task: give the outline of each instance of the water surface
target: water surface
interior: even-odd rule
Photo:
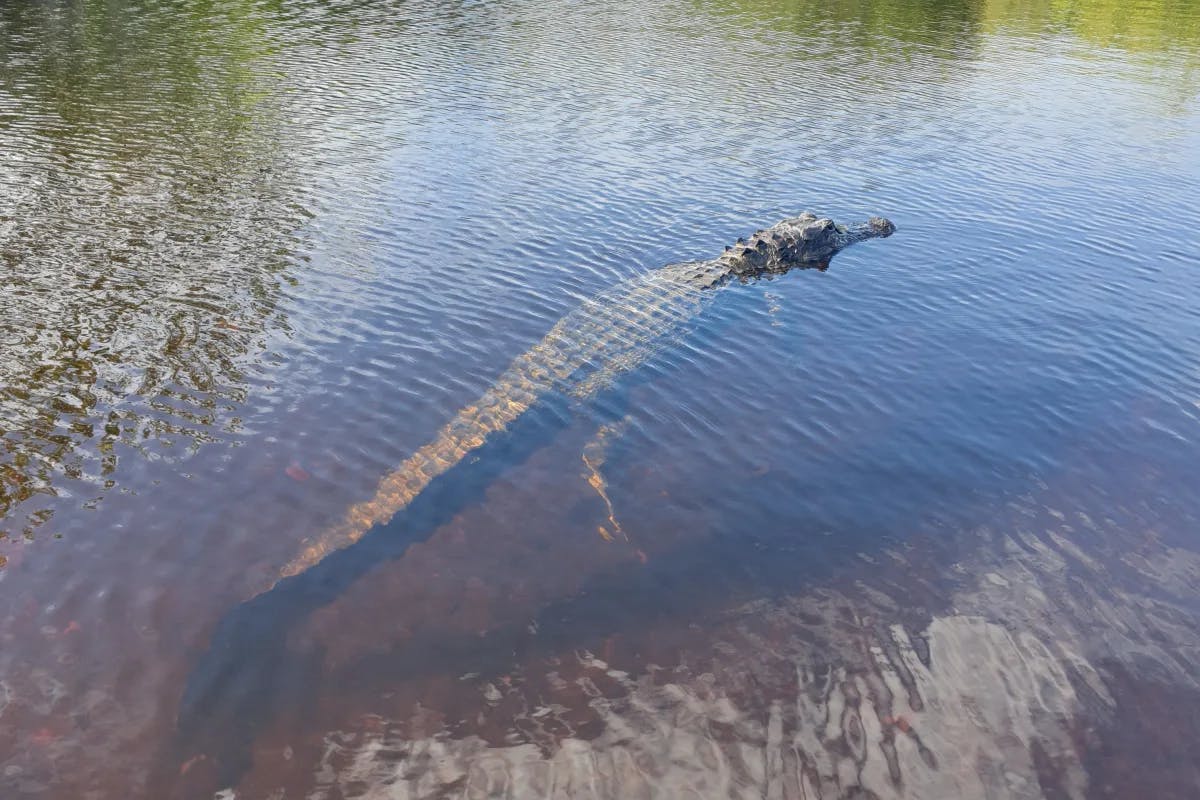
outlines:
[[[1200,9],[1193,3],[680,2],[661,5],[541,3],[18,2],[0,7],[0,780],[4,797],[317,797],[544,796],[1188,798],[1199,792],[1200,696],[1195,478],[1200,414]],[[585,299],[673,262],[715,256],[726,243],[808,207],[845,222],[885,213],[900,233],[841,253],[829,269],[727,288],[630,370],[585,399],[550,393],[354,548],[263,595],[307,541],[330,528]]]

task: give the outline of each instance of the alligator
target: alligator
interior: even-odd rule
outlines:
[[[557,411],[588,399],[675,339],[720,287],[737,282],[748,282],[802,268],[826,269],[835,253],[856,242],[891,235],[896,228],[884,218],[846,227],[808,212],[741,239],[715,259],[672,264],[643,274],[583,302],[527,352],[516,358],[486,392],[439,430],[434,439],[381,479],[372,497],[351,507],[339,522],[303,544],[302,550],[251,598],[230,610],[216,625],[208,647],[189,673],[176,721],[175,735],[168,741],[151,782],[173,785],[187,772],[187,782],[212,780],[212,786],[232,786],[249,767],[254,739],[267,721],[302,708],[319,678],[319,653],[294,650],[288,643],[293,624],[323,606],[383,558],[399,558],[411,543],[427,538],[459,510],[465,498],[477,496],[516,457],[556,430]],[[599,472],[604,460],[604,438],[621,433],[622,421],[603,428],[597,444],[583,449],[590,482],[608,505],[607,537],[623,536]],[[536,404],[548,413],[526,414]],[[479,661],[478,650],[468,649],[471,660]]]
[[[808,211],[740,239],[715,259],[678,263],[656,269],[590,299],[559,321],[539,343],[514,360],[491,388],[474,403],[462,409],[436,436],[380,481],[372,498],[353,505],[339,523],[303,543],[300,553],[282,568],[278,578],[262,591],[267,591],[282,579],[299,574],[332,553],[356,542],[371,528],[386,522],[415,498],[438,476],[442,475],[483,444],[490,435],[505,429],[548,392],[558,391],[572,398],[585,399],[644,361],[685,322],[693,318],[716,289],[731,282],[747,282],[801,268],[825,270],[834,254],[857,242],[891,235],[896,228],[889,220],[874,216],[864,223],[844,226]]]

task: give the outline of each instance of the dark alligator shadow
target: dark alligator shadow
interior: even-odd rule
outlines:
[[[334,552],[314,566],[230,610],[216,625],[208,648],[188,674],[171,741],[165,744],[149,782],[155,798],[210,798],[215,790],[236,785],[252,766],[252,747],[268,726],[292,723],[301,728],[326,686],[338,686],[339,696],[361,692],[365,698],[390,682],[429,675],[473,672],[483,676],[504,674],[520,661],[593,647],[613,633],[637,633],[665,620],[694,619],[727,606],[731,599],[775,596],[836,567],[842,556],[830,553],[828,541],[802,536],[802,552],[783,552],[779,542],[798,538],[749,532],[746,519],[715,520],[715,530],[737,531],[737,535],[710,535],[658,556],[647,565],[629,564],[592,576],[579,593],[541,607],[534,620],[503,622],[481,635],[428,629],[389,651],[377,652],[327,675],[322,672],[324,653],[318,648],[289,646],[290,633],[315,611],[337,600],[349,587],[378,565],[403,557],[410,546],[426,540],[458,514],[479,502],[496,478],[525,461],[566,429],[575,417],[569,399],[552,393],[431,484],[387,524],[376,526],[354,545]],[[628,410],[628,395],[644,378],[628,376],[588,405],[596,424],[621,418]],[[731,480],[727,491],[765,491],[759,482]]]
[[[282,580],[270,590],[235,607],[216,624],[209,647],[188,675],[177,716],[174,736],[162,752],[150,784],[156,796],[211,797],[213,789],[232,786],[250,769],[252,743],[268,723],[302,715],[317,687],[321,652],[298,653],[287,644],[290,632],[314,611],[334,601],[351,585],[380,563],[402,557],[412,544],[422,542],[464,510],[481,501],[488,486],[502,473],[521,463],[567,428],[572,418],[569,399],[550,393],[504,431],[491,436],[480,448],[438,478],[387,523],[370,529],[357,543],[333,553],[300,574]],[[179,789],[178,775],[196,770],[205,786]]]
[[[402,557],[410,545],[427,539],[460,512],[482,500],[487,487],[501,474],[526,460],[571,424],[569,403],[558,396],[538,406],[437,480],[387,524],[374,528],[356,544],[332,554],[313,567],[231,610],[216,626],[210,647],[189,674],[179,712],[175,737],[160,760],[166,785],[176,784],[181,765],[203,756],[205,786],[189,793],[157,796],[210,797],[214,788],[233,786],[250,770],[252,747],[266,727],[292,723],[301,728],[326,687],[336,687],[339,699],[359,697],[368,702],[391,683],[424,676],[473,673],[485,678],[510,672],[517,663],[596,647],[610,634],[669,629],[680,620],[699,619],[728,607],[731,601],[769,597],[792,591],[799,583],[824,577],[857,556],[853,541],[831,551],[828,538],[779,535],[743,518],[716,520],[712,529],[737,533],[708,534],[658,556],[646,564],[624,564],[591,576],[579,593],[542,606],[533,618],[501,622],[481,635],[429,628],[387,651],[376,652],[329,673],[322,673],[323,651],[288,647],[289,633],[314,611],[334,601],[353,583],[379,564]],[[792,478],[782,475],[774,479],[733,479],[726,488],[731,492],[780,492]],[[602,398],[599,417],[617,419],[624,413],[625,401],[610,395]],[[879,546],[878,534],[863,534]]]

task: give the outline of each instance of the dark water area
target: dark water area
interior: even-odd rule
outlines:
[[[774,798],[1200,798],[1200,492],[1200,5],[1190,2],[836,2],[704,0],[663,4],[21,1],[0,3],[0,798],[770,797]],[[664,289],[662,265],[715,257],[727,243],[807,208],[847,223],[883,213],[899,232],[841,252],[829,266],[685,297]],[[567,344],[572,365],[600,370],[594,383],[511,379],[513,363],[554,375]]]

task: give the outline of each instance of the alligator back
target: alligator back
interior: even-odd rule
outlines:
[[[547,392],[556,391],[574,398],[585,398],[646,360],[667,337],[700,311],[704,298],[731,279],[751,280],[763,275],[781,274],[795,268],[825,268],[834,254],[855,242],[892,235],[896,227],[888,220],[876,217],[863,224],[844,227],[809,211],[757,232],[713,260],[672,264],[633,279],[588,300],[557,323],[541,342],[513,361],[497,381],[473,404],[464,408],[428,443],[380,481],[372,497],[351,507],[341,522],[303,544],[301,552],[280,570],[280,578],[296,575],[335,551],[358,541],[372,527],[384,523],[415,499],[437,476],[447,472],[494,433],[504,430]]]
[[[382,478],[371,497],[350,507],[341,521],[303,544],[301,552],[280,570],[280,579],[301,573],[332,552],[357,542],[370,528],[388,521],[422,492],[434,478],[448,471],[485,442],[488,436],[505,429],[548,392],[557,392],[582,401],[611,383],[619,375],[639,366],[675,334],[683,324],[698,314],[711,290],[723,283],[727,270],[717,261],[677,263],[641,275],[588,299],[558,322],[544,338],[525,353],[517,357],[481,397],[458,412],[431,441]]]

